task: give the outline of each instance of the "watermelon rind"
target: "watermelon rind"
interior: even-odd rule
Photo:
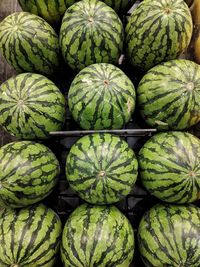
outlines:
[[[145,71],[162,62],[178,58],[189,45],[193,31],[192,17],[188,5],[182,0],[144,0],[132,12],[126,27],[126,55],[130,62],[133,66]]]
[[[26,267],[24,266],[33,267],[53,267],[59,250],[59,246],[61,239],[61,222],[57,214],[51,209],[41,204],[21,209],[5,209],[0,211],[0,265],[2,267]]]
[[[137,89],[138,108],[141,115],[147,124],[160,130],[184,130],[196,124],[200,121],[200,66],[194,62],[189,60],[177,59],[178,60],[173,60],[159,64],[148,71],[141,80]]]
[[[56,85],[50,80],[43,75],[31,73],[23,73],[9,79],[0,85],[0,111],[1,115],[0,118],[0,124],[11,134],[18,138],[27,139],[45,139],[50,138],[50,132],[54,131],[58,131],[62,129],[65,119],[66,108],[65,105],[65,98]]]
[[[120,139],[120,137],[106,133],[104,134],[95,133],[95,134],[85,136],[78,140],[71,148],[67,157],[66,164],[66,177],[71,187],[81,198],[90,203],[95,204],[107,204],[114,203],[124,198],[131,192],[136,181],[138,170],[138,163],[134,152],[124,140]]]
[[[61,26],[59,40],[60,38],[60,45],[63,57],[66,63],[74,70],[78,71],[89,65],[96,63],[108,63],[117,64],[122,51],[124,35],[122,23],[115,11],[103,2],[96,0],[83,0],[77,2],[68,8],[63,18]]]
[[[184,203],[190,203],[200,199],[200,167],[199,163],[200,153],[200,140],[192,134],[181,132],[172,131],[172,132],[159,133],[150,138],[143,146],[140,151],[138,157],[139,165],[140,179],[147,190],[153,195],[166,202],[179,204]]]
[[[58,36],[52,27],[43,19],[33,14],[26,12],[16,12],[7,16],[0,24],[0,52],[4,57],[10,66],[11,66],[18,72],[32,72],[39,73],[50,76],[55,72],[59,65],[59,43]]]
[[[83,129],[93,129],[97,130],[102,129],[119,129],[124,127],[130,120],[135,109],[135,102],[136,98],[134,85],[124,72],[114,65],[106,63],[96,63],[98,64],[93,64],[85,68],[78,73],[72,82],[68,94],[68,102],[69,108],[74,119]]]
[[[61,245],[61,255],[62,261],[65,267],[80,267],[85,266],[96,267],[94,266],[103,267],[109,266],[122,267],[129,267],[133,257],[134,251],[134,235],[132,227],[127,218],[114,206],[94,206],[83,204],[76,209],[69,217],[64,227]]]
[[[32,141],[19,141],[15,142],[9,143],[0,148],[0,206],[16,208],[24,207],[40,201],[48,196],[53,190],[58,181],[58,177],[60,172],[60,168],[59,163],[56,157],[50,149],[43,145]]]
[[[173,267],[183,266],[192,267],[199,267],[200,257],[200,208],[192,205],[184,205],[158,204],[145,213],[140,223],[138,231],[138,241],[140,253],[143,261],[146,267],[164,267],[168,266]]]

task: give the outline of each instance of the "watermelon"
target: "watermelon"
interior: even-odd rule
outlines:
[[[59,163],[55,156],[50,149],[43,145],[32,141],[20,141],[7,144],[0,148],[0,206],[8,206],[13,208],[24,207],[35,203],[43,199],[51,193],[56,184],[58,180],[58,176],[60,171]]]
[[[144,119],[150,126],[155,127],[160,130],[179,130],[188,128],[200,121],[200,66],[192,61],[186,60],[173,60],[168,62],[162,63],[150,69],[140,82],[137,90],[138,104],[141,114]]]
[[[142,182],[145,187],[151,194],[164,201],[174,203],[189,203],[194,201],[200,199],[200,166],[199,162],[200,156],[200,140],[191,134],[182,132],[178,132],[172,131],[173,132],[160,133],[153,136],[144,145],[140,151],[138,156],[140,171],[140,177]]]
[[[53,267],[58,252],[61,239],[61,223],[59,218],[55,212],[42,204],[40,204],[17,210],[11,209],[5,209],[0,211],[0,240],[1,244],[0,249],[0,267]]]
[[[130,119],[133,113],[135,106],[135,89],[130,79],[118,68],[113,65],[106,63],[97,63],[89,66],[80,71],[71,84],[68,94],[68,102],[69,108],[75,120],[83,129],[118,129],[124,127],[125,125]]]
[[[50,25],[41,18],[35,15],[31,14],[27,12],[16,12],[6,17],[0,24],[0,51],[7,61],[16,71],[21,72],[34,72],[43,74],[47,75],[51,75],[59,65],[59,44],[58,37],[56,33]]]
[[[123,25],[115,11],[104,3],[97,0],[83,0],[77,2],[68,8],[63,18],[60,33],[60,45],[63,57],[67,64],[73,69],[78,71],[89,65],[96,63],[117,63],[122,51],[123,43]]]
[[[18,1],[20,5],[23,10],[34,14],[39,16],[43,18],[49,23],[53,26],[58,26],[67,8],[71,5],[77,1],[75,0],[18,0]]]
[[[29,12],[37,15],[40,16],[46,20],[46,21],[54,26],[58,26],[67,8],[69,7],[76,2],[78,1],[74,0],[23,0],[18,0],[19,3],[22,9]],[[135,1],[136,0],[104,0],[105,3],[111,7],[118,13],[122,14],[127,12],[127,11]]]
[[[0,114],[1,112],[0,123],[9,133],[19,138],[28,139],[44,139],[50,137],[49,132],[61,130],[65,119],[65,100],[62,94],[52,81],[41,75],[40,74],[24,73],[11,78],[5,82],[0,87]]]
[[[183,205],[176,205],[168,204],[164,205],[158,204],[145,213],[140,223],[138,231],[138,240],[140,252],[144,263],[146,267],[168,267],[166,266],[175,267],[199,267],[200,259],[200,209],[192,205],[185,206]]]
[[[134,249],[134,235],[132,227],[127,218],[114,206],[92,206],[87,204],[83,204],[76,209],[69,217],[64,227],[61,244],[61,257],[65,267],[81,267],[85,266],[96,267],[129,267],[133,257]]]
[[[85,136],[78,140],[71,148],[66,161],[66,173],[67,179],[72,189],[78,193],[80,197],[90,203],[97,204],[108,204],[116,202],[120,200],[130,193],[133,187],[137,177],[138,162],[132,149],[128,147],[128,144],[117,136],[112,135],[107,133],[103,134],[99,133]]]
[[[192,18],[187,4],[182,0],[159,0],[161,1],[153,0],[145,0],[133,11],[126,27],[126,46],[127,48],[126,53],[132,65],[146,71],[155,65],[162,62],[177,58],[189,45],[191,38],[193,29]]]

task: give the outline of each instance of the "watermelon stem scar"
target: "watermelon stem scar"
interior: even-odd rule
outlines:
[[[24,105],[24,100],[20,99],[20,101],[19,99],[17,105],[20,106]]]
[[[104,171],[100,171],[99,174],[100,177],[104,177],[106,174],[106,172]]]
[[[192,178],[196,177],[196,173],[194,171],[190,171],[189,174],[189,176],[193,177]]]
[[[166,9],[165,7],[165,12],[166,14],[170,14],[172,10],[168,7]]]
[[[188,90],[188,91],[192,91],[194,88],[195,87],[193,82],[189,82],[189,84],[188,82],[186,86]]]
[[[94,21],[93,17],[89,17],[88,20],[90,23],[93,23]]]
[[[109,84],[109,80],[104,80],[104,83],[107,87]]]

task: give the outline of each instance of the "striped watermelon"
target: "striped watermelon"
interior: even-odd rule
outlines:
[[[23,10],[37,15],[45,19],[46,21],[54,26],[58,26],[67,8],[71,5],[77,1],[75,0],[27,0],[18,0],[18,1],[20,5]]]
[[[53,267],[59,249],[59,245],[61,237],[61,223],[59,218],[54,211],[41,204],[22,209],[15,210],[9,209],[1,210],[0,213],[0,266],[3,267]]]
[[[17,137],[25,139],[32,139],[39,138],[41,139],[49,137],[49,132],[54,131],[61,130],[65,119],[65,101],[64,97],[55,84],[45,77],[39,74],[25,73],[24,74],[20,74],[15,77],[9,79],[0,86],[0,114],[1,112],[0,120],[0,124],[9,132]]]
[[[138,162],[133,151],[129,148],[127,143],[116,136],[107,133],[103,134],[96,133],[94,134],[85,136],[78,140],[72,147],[67,157],[66,166],[66,175],[70,185],[79,195],[82,198],[89,203],[98,204],[107,204],[116,202],[128,195],[133,187],[137,177]]]
[[[60,44],[63,56],[66,62],[72,69],[79,70],[93,63],[97,63],[101,62],[108,63],[117,63],[123,46],[123,27],[122,23],[114,10],[101,1],[95,0],[83,0],[77,2],[67,9],[62,22],[60,33]]]
[[[76,2],[78,1],[76,0],[39,0],[41,1],[35,0],[18,0],[19,3],[21,7],[24,11],[27,11],[42,17],[43,18],[48,22],[53,25],[57,26],[60,22],[62,17],[65,13],[66,9]],[[111,7],[118,13],[122,14],[126,12],[131,6],[135,1],[136,0],[104,0],[105,3]]]
[[[134,249],[134,234],[130,223],[126,217],[114,206],[92,206],[85,204],[78,207],[69,217],[65,225],[62,237],[61,248],[61,257],[65,267],[81,267],[85,266],[96,267],[129,267],[130,264],[133,257]]]
[[[16,71],[21,72],[35,72],[48,75],[52,74],[58,66],[59,62],[59,44],[57,35],[51,26],[41,18],[35,15],[31,14],[27,12],[16,12],[6,17],[0,24],[0,51],[7,61]]]
[[[54,154],[45,146],[41,144],[30,141],[19,141],[17,142],[13,142],[3,146],[0,150],[0,206],[8,206],[14,208],[22,207],[33,204],[43,199],[51,193],[58,180],[58,176],[60,171],[59,163]]]
[[[168,132],[164,133],[160,133],[155,135],[145,143],[139,154],[140,177],[143,184],[150,193],[164,201],[174,203],[189,203],[194,201],[200,199],[200,140],[191,134],[182,132]]]
[[[186,3],[182,0],[159,0],[161,1],[153,0],[144,0],[132,13],[126,28],[126,35],[127,55],[133,65],[140,68],[140,69],[147,70],[161,62],[177,58],[189,45],[193,29],[190,11]]]
[[[110,64],[104,63],[98,63],[89,66],[80,71],[73,81],[69,90],[68,97],[68,102],[69,108],[75,120],[83,129],[118,129],[124,127],[125,125],[130,119],[135,107],[135,91],[134,86],[129,78],[118,68]]]
[[[157,65],[146,73],[142,79],[137,90],[138,104],[141,114],[144,119],[150,126],[155,127],[160,130],[166,130],[170,129],[175,130],[185,129],[199,122],[200,120],[200,66],[192,61],[186,60],[174,60]]]
[[[168,205],[160,205],[155,206],[145,214],[140,223],[138,231],[138,240],[140,252],[144,263],[146,267],[184,267],[199,267],[200,259],[200,208],[190,205],[186,206]]]

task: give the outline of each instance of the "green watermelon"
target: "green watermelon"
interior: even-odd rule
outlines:
[[[145,187],[151,194],[164,201],[174,203],[189,203],[194,201],[200,199],[200,166],[199,162],[200,156],[200,140],[194,136],[188,133],[174,131],[174,132],[159,133],[150,138],[144,145],[140,151],[138,156],[140,171],[140,177],[142,182]]]
[[[42,17],[43,18],[48,22],[53,25],[57,26],[60,22],[62,17],[65,13],[66,9],[76,2],[78,1],[76,0],[18,0],[19,3],[22,9],[24,10]],[[123,14],[121,13],[126,13],[135,1],[136,0],[105,0],[102,2],[104,2],[111,7],[118,13]]]
[[[123,43],[123,25],[115,11],[104,3],[97,0],[83,0],[77,2],[67,9],[62,22],[60,33],[60,45],[63,57],[66,62],[72,69],[77,70],[83,69],[84,67],[92,64],[101,62],[106,63],[117,63],[122,51]]]
[[[200,66],[192,61],[186,60],[173,60],[168,62],[162,63],[150,69],[140,82],[137,90],[138,104],[141,114],[144,119],[150,126],[155,127],[160,130],[179,130],[187,128],[199,122],[200,120]]]
[[[58,66],[59,64],[59,45],[58,36],[50,25],[41,18],[35,15],[31,14],[27,12],[16,12],[6,17],[0,24],[0,51],[7,61],[16,71],[21,72],[34,72],[49,75],[51,75]]]
[[[92,206],[85,204],[78,207],[69,217],[64,227],[61,245],[61,257],[65,267],[107,267],[129,267],[133,257],[134,249],[134,235],[132,227],[127,218],[114,206]]]
[[[67,157],[66,164],[66,175],[71,188],[77,192],[81,198],[90,203],[97,204],[108,204],[116,202],[120,200],[130,193],[133,187],[137,177],[138,162],[132,149],[129,148],[127,143],[116,136],[106,133],[104,134],[96,133],[94,134],[85,136],[78,140],[72,147]]]
[[[76,2],[76,0],[18,0],[18,1],[20,5],[23,10],[34,14],[39,16],[43,18],[49,23],[54,26],[58,26],[65,12],[68,7]]]
[[[65,119],[65,100],[62,94],[52,81],[41,75],[40,74],[24,73],[11,78],[5,82],[0,87],[0,114],[1,112],[0,123],[8,132],[17,137],[25,139],[37,139],[35,138],[43,139],[49,137],[49,132],[61,130]]]
[[[55,156],[50,149],[45,146],[41,144],[30,141],[19,141],[17,142],[13,142],[3,146],[0,150],[0,206],[8,206],[14,208],[22,207],[36,203],[43,199],[51,193],[57,182],[60,169],[59,163]]]
[[[132,65],[144,70],[147,70],[161,62],[177,58],[189,45],[193,30],[192,19],[189,8],[183,0],[145,0],[133,11],[126,27],[126,36],[127,56],[132,64]]]
[[[68,94],[68,102],[69,108],[76,122],[84,129],[118,129],[124,127],[131,117],[135,107],[135,89],[130,79],[118,68],[110,64],[104,63],[97,63],[89,66],[80,71],[71,84]]]
[[[59,245],[61,237],[61,223],[59,218],[55,212],[49,208],[41,204],[21,209],[6,209],[0,211],[0,264],[1,267],[53,267],[59,249]]]
[[[186,206],[182,205],[181,206],[175,205],[160,205],[155,206],[145,213],[140,223],[138,231],[138,240],[140,252],[144,263],[146,267],[195,267],[199,267],[200,259],[200,208],[190,205]]]

